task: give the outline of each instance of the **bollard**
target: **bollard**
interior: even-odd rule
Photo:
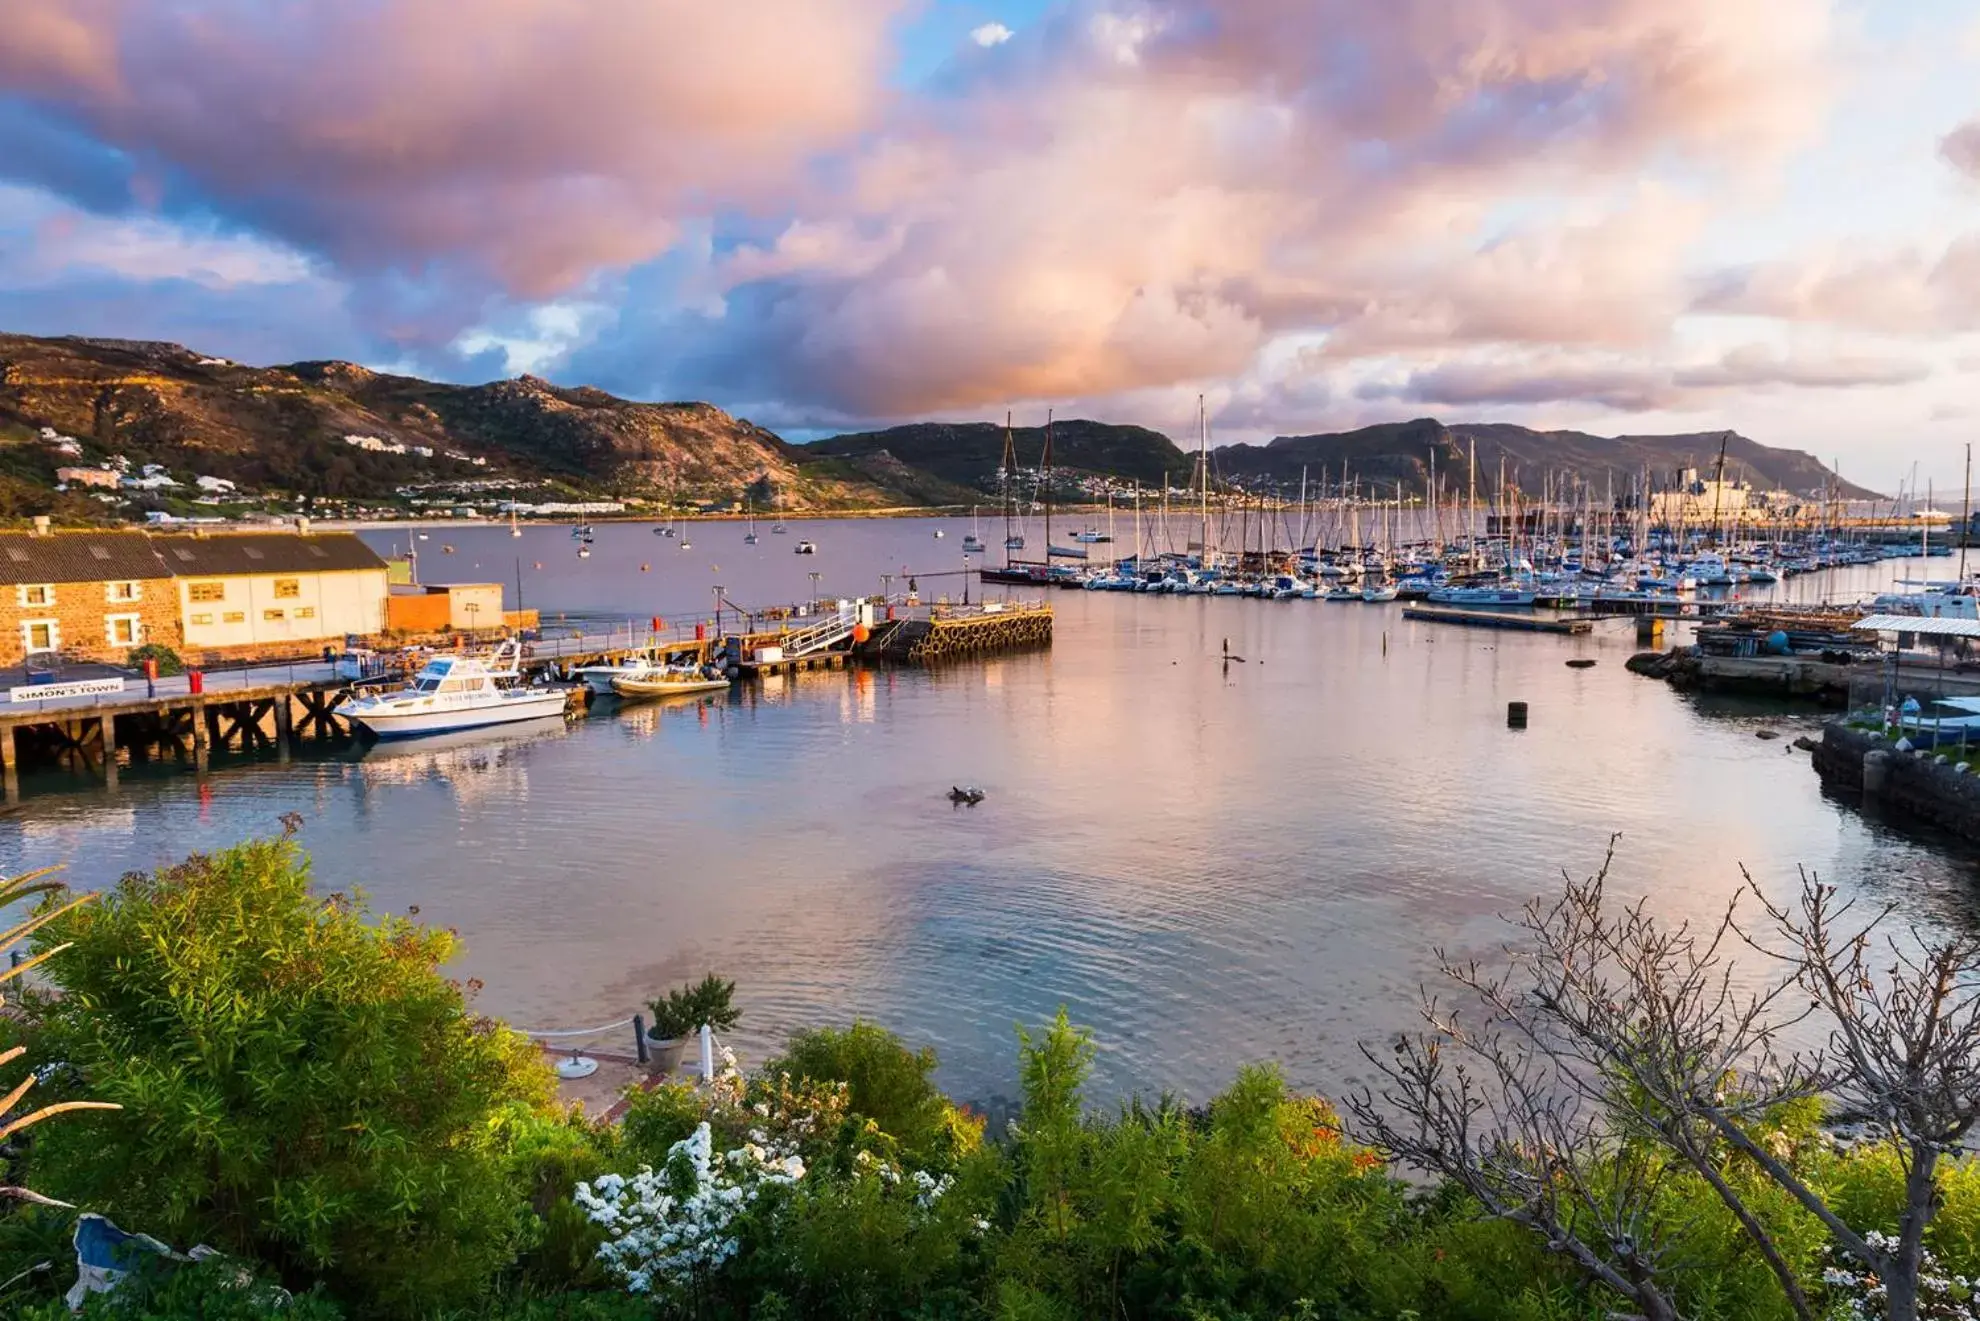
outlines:
[[[1507,727],[1514,729],[1523,729],[1527,727],[1528,721],[1528,704],[1523,701],[1513,701],[1508,703],[1507,714]]]
[[[700,1068],[702,1080],[711,1083],[715,1077],[711,1027],[704,1023],[700,1029]]]
[[[1640,645],[1661,646],[1664,637],[1665,623],[1664,618],[1653,616],[1639,616],[1636,623],[1636,633],[1637,641]]]
[[[1864,794],[1871,796],[1881,795],[1885,790],[1893,754],[1885,750],[1873,750],[1864,755],[1862,763],[1862,789]]]
[[[639,1063],[644,1064],[649,1063],[649,1052],[643,1015],[635,1014],[632,1021],[635,1038],[635,1048],[636,1058]]]
[[[204,689],[204,675],[202,671],[195,669],[187,670],[187,676],[190,694],[195,695],[203,694]]]

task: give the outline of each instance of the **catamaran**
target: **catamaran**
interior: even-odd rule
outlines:
[[[569,689],[559,686],[530,687],[521,685],[519,644],[507,641],[490,657],[455,655],[434,657],[402,691],[364,696],[341,706],[338,711],[382,740],[475,728],[562,715]]]

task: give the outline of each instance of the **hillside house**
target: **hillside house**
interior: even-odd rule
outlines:
[[[355,535],[273,532],[156,536],[151,539],[165,568],[176,579],[185,645],[193,650],[299,652],[307,644],[342,639],[346,634],[377,635],[386,629],[387,575],[385,562]]]
[[[0,533],[0,667],[70,658],[121,662],[132,648],[152,641],[176,648],[180,640],[178,598],[170,575],[144,533],[118,531]]]
[[[70,486],[94,487],[115,490],[120,486],[120,475],[115,471],[107,468],[93,467],[66,466],[55,469],[58,482]]]

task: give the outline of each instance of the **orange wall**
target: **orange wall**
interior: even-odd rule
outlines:
[[[450,626],[450,596],[444,592],[412,594],[394,592],[387,599],[387,628],[393,632],[424,633],[446,632]]]

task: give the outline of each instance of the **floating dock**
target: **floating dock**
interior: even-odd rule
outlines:
[[[1565,618],[1561,619],[1485,611],[1410,606],[1403,610],[1403,617],[1409,620],[1457,625],[1468,627],[1565,635],[1582,635],[1593,631],[1593,621],[1585,618]]]

